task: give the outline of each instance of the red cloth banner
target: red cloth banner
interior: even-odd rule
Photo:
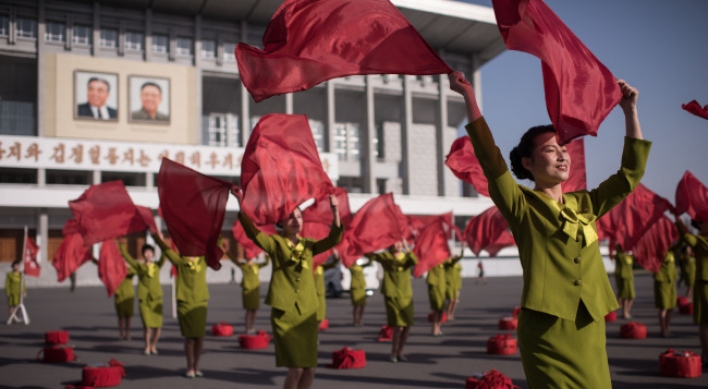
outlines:
[[[700,214],[708,212],[708,188],[695,177],[690,171],[686,171],[678,185],[676,190],[675,201],[676,214],[680,215],[686,212],[694,219]]]
[[[488,252],[491,257],[495,257],[502,248],[515,245],[515,242],[511,233],[508,228],[508,224],[495,205],[480,214],[470,219],[465,228],[464,234],[464,238],[467,245],[477,257],[483,249]]]
[[[477,193],[489,197],[488,182],[483,172],[479,161],[475,155],[471,142],[468,136],[462,136],[454,141],[452,145],[449,153],[446,157],[445,163],[450,169],[456,177],[472,185]]]
[[[542,0],[492,0],[499,29],[508,49],[526,52],[541,59],[547,109],[552,122],[558,133],[559,142],[564,145],[575,138],[586,135],[596,136],[600,124],[622,97],[619,86],[611,72],[603,65]]]
[[[708,120],[708,105],[701,107],[699,103],[695,99],[686,104],[682,104],[682,109],[683,109],[695,115]]]
[[[574,192],[588,189],[587,188],[586,169],[586,163],[584,143],[584,139],[580,138],[570,142],[566,146],[571,162],[570,171],[568,179],[562,183],[562,189],[564,193]]]
[[[100,250],[98,265],[98,273],[99,277],[105,286],[109,297],[113,296],[116,290],[126,277],[127,273],[126,264],[114,239],[110,239],[102,242]]]
[[[679,236],[675,225],[668,217],[663,216],[655,222],[642,236],[637,242],[633,249],[634,255],[637,259],[638,264],[647,270],[654,273],[658,272],[666,254],[671,246],[678,241]]]
[[[217,244],[222,227],[226,209],[226,204],[233,184],[219,179],[207,176],[163,157],[158,178],[158,194],[160,201],[160,213],[165,221],[171,238],[182,256],[206,256],[206,260],[209,266],[216,270],[220,269],[220,260],[224,254]]]
[[[58,282],[62,282],[73,273],[84,263],[92,259],[91,247],[85,247],[83,238],[78,231],[78,224],[74,219],[70,219],[65,224],[63,231],[64,237],[57,250],[52,261],[52,266],[56,269]]]
[[[453,71],[447,66],[394,5],[389,0],[334,0],[324,1],[302,0],[286,0],[272,17],[263,37],[263,50],[239,42],[235,52],[242,81],[257,102],[272,96],[309,89],[329,79],[352,75],[379,74],[404,74],[419,75],[448,74]]]
[[[376,251],[388,247],[394,243],[403,239],[402,229],[400,225],[402,213],[394,201],[392,192],[378,196],[365,203],[353,217],[350,228],[345,231],[340,251],[341,260],[346,267],[350,267],[354,262],[364,254]]]
[[[334,216],[331,210],[330,202],[328,196],[316,202],[302,212],[303,224],[301,235],[308,238],[312,238],[318,240],[326,238],[329,234]],[[346,231],[350,227],[353,216],[350,209],[348,195],[345,189],[340,187],[335,187],[334,193],[338,200],[339,206],[340,220]],[[324,264],[333,252],[333,248],[317,255],[313,259],[314,267]],[[338,244],[335,248],[339,247]]]
[[[25,246],[25,250],[23,258],[24,264],[24,274],[27,276],[36,277],[40,277],[41,268],[37,260],[37,256],[39,251],[39,247],[34,240],[28,236],[26,236],[24,246]]]
[[[667,210],[673,210],[673,206],[665,199],[657,195],[640,183],[632,193],[605,215],[600,220],[597,224],[598,228],[602,228],[605,237],[609,238],[611,242],[619,243],[625,251],[632,250],[637,242],[652,225],[663,216]]]
[[[244,152],[241,168],[241,185],[243,189],[242,211],[257,225],[274,224],[289,217],[295,208],[310,198],[321,199],[333,193],[334,187],[322,165],[307,118],[303,115],[270,114],[262,117],[253,131]]]
[[[449,213],[440,215],[423,229],[416,241],[413,252],[418,257],[419,261],[414,270],[414,277],[420,277],[429,270],[440,264],[452,256],[449,246],[448,240],[451,238],[452,226],[450,222],[453,213]]]
[[[120,237],[131,233],[145,230],[149,228],[154,228],[154,220],[147,223],[144,218],[147,213],[138,209],[128,194],[122,181],[117,180],[91,186],[77,199],[69,202],[69,206],[83,236],[84,242],[87,246],[103,241]]]

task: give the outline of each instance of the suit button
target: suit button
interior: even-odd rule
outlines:
[[[297,276],[296,281],[300,281],[300,277],[298,277]]]
[[[580,264],[581,258],[582,257],[578,257],[574,258],[574,263],[578,264],[579,262]]]
[[[574,283],[575,286],[580,286],[582,284],[582,280],[578,279],[579,280],[575,280]]]
[[[296,288],[295,293],[298,293],[299,291],[299,289],[297,289]]]

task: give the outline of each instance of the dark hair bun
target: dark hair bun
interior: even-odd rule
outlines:
[[[510,153],[511,169],[514,175],[519,179],[529,179],[533,181],[533,177],[530,171],[523,167],[522,162],[523,155],[522,157],[519,146],[515,146]]]

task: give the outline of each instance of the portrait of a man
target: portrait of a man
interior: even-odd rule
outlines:
[[[130,76],[130,96],[131,100],[130,105],[131,108],[130,121],[159,123],[164,124],[170,122],[169,85],[169,80],[160,78],[148,77]]]
[[[82,119],[116,121],[118,117],[117,103],[118,99],[117,92],[118,76],[115,74],[77,71],[75,73],[75,99],[76,103],[75,112],[75,118]]]

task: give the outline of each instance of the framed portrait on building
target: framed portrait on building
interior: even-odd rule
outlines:
[[[170,80],[166,78],[142,76],[135,76],[131,75],[128,82],[129,88],[129,122],[134,122],[160,124],[169,124],[171,115],[170,104]]]
[[[84,120],[107,121],[118,121],[118,74],[78,70],[74,70],[74,119]]]

